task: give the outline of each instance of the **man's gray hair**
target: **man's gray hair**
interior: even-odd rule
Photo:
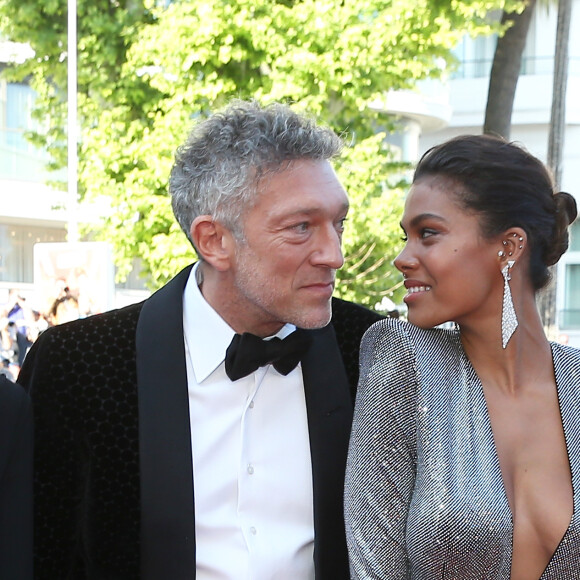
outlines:
[[[344,142],[331,129],[319,126],[311,119],[295,112],[288,106],[276,103],[264,106],[255,101],[235,100],[224,110],[200,122],[194,127],[185,143],[177,150],[175,163],[171,172],[169,185],[175,217],[188,238],[191,242],[190,228],[194,219],[200,215],[210,215],[231,230],[238,239],[244,239],[241,215],[255,203],[260,180],[265,175],[284,170],[293,160],[328,160],[340,154]]]

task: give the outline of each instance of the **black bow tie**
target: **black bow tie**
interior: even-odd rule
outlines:
[[[250,333],[236,334],[226,352],[225,363],[225,369],[229,378],[234,381],[250,374],[262,366],[272,364],[279,373],[286,375],[294,369],[307,351],[311,341],[311,337],[306,331],[298,329],[282,340],[276,337],[269,340],[264,340],[257,336]]]

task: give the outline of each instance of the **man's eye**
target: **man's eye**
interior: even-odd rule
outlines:
[[[290,228],[298,232],[303,233],[308,231],[310,224],[307,222],[301,222],[297,224],[295,224]]]

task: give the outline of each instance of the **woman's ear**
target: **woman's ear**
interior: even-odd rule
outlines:
[[[500,260],[501,267],[503,267],[507,261],[512,261],[517,262],[523,255],[527,248],[527,235],[523,229],[518,227],[512,227],[505,231],[499,238],[501,244],[498,250],[498,256]]]
[[[233,236],[229,229],[217,222],[209,215],[202,215],[195,218],[191,226],[190,233],[193,244],[201,258],[207,263],[219,271],[226,271],[231,265],[232,255],[232,251],[235,246]]]

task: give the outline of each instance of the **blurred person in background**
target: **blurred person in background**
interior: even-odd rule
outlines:
[[[17,362],[20,367],[32,343],[28,336],[28,329],[32,318],[32,314],[31,310],[26,303],[26,298],[22,296],[18,289],[10,289],[6,315],[9,322],[13,325],[15,332],[15,337],[17,357]]]
[[[74,295],[67,291],[63,295],[54,300],[49,312],[49,319],[52,326],[79,319],[81,315],[79,308],[79,301]]]

